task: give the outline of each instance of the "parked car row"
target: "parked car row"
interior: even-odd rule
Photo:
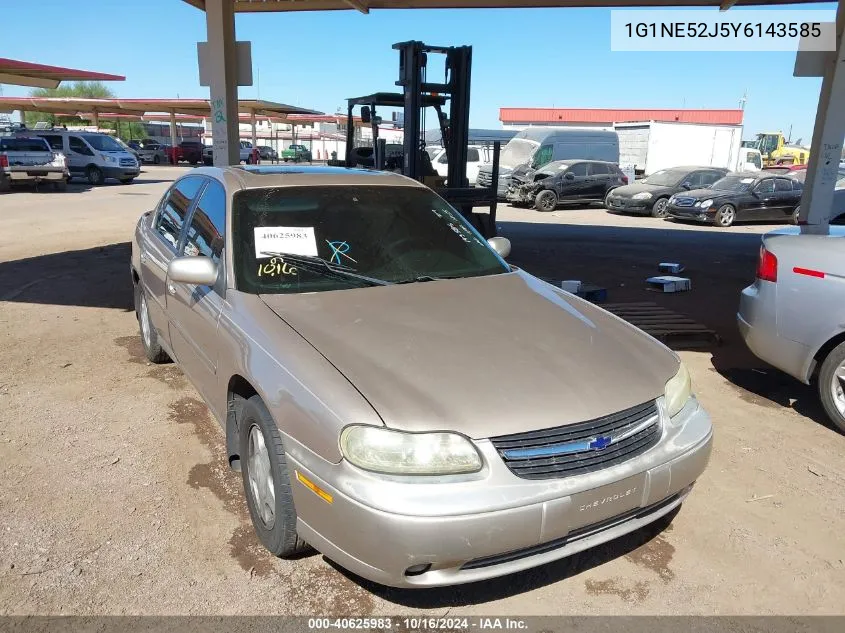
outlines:
[[[72,178],[81,178],[93,185],[104,184],[109,178],[127,184],[140,174],[140,164],[130,148],[114,137],[104,134],[55,128],[46,129],[21,130],[11,136],[0,137],[0,165],[4,171],[0,187],[7,188],[16,182],[31,182],[52,181],[59,189]]]

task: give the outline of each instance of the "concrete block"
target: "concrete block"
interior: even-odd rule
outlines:
[[[658,266],[659,272],[666,274],[672,275],[676,275],[684,270],[683,264],[666,262],[661,262]]]
[[[691,289],[691,280],[687,278],[665,275],[667,276],[657,276],[646,279],[648,289],[659,292],[668,293],[687,291]]]

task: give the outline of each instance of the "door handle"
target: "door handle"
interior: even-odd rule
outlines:
[[[175,286],[172,283],[168,282],[167,285],[167,289],[169,294],[174,295],[176,294],[176,290]]]
[[[148,259],[148,255],[147,255],[146,251],[142,251],[140,255],[140,262],[142,263],[146,263]]]

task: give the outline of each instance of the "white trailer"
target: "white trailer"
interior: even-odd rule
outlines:
[[[741,151],[742,125],[715,125],[649,121],[638,123],[616,123],[614,128],[619,138],[620,165],[633,165],[637,175],[648,175],[659,170],[684,165],[695,165],[721,167],[735,171],[745,169],[745,159]]]

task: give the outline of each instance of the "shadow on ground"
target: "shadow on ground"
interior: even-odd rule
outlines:
[[[88,249],[43,255],[15,261],[0,262],[0,301],[119,309],[127,311],[133,310],[133,293],[129,267],[131,251],[130,244],[126,242]]]
[[[539,567],[498,578],[461,585],[440,588],[420,589],[401,589],[386,587],[361,578],[328,560],[335,569],[367,590],[392,603],[415,609],[430,609],[448,607],[458,607],[492,602],[524,593],[571,578],[618,558],[634,553],[639,548],[645,546],[669,528],[680,507],[653,523],[627,535],[560,560]]]

